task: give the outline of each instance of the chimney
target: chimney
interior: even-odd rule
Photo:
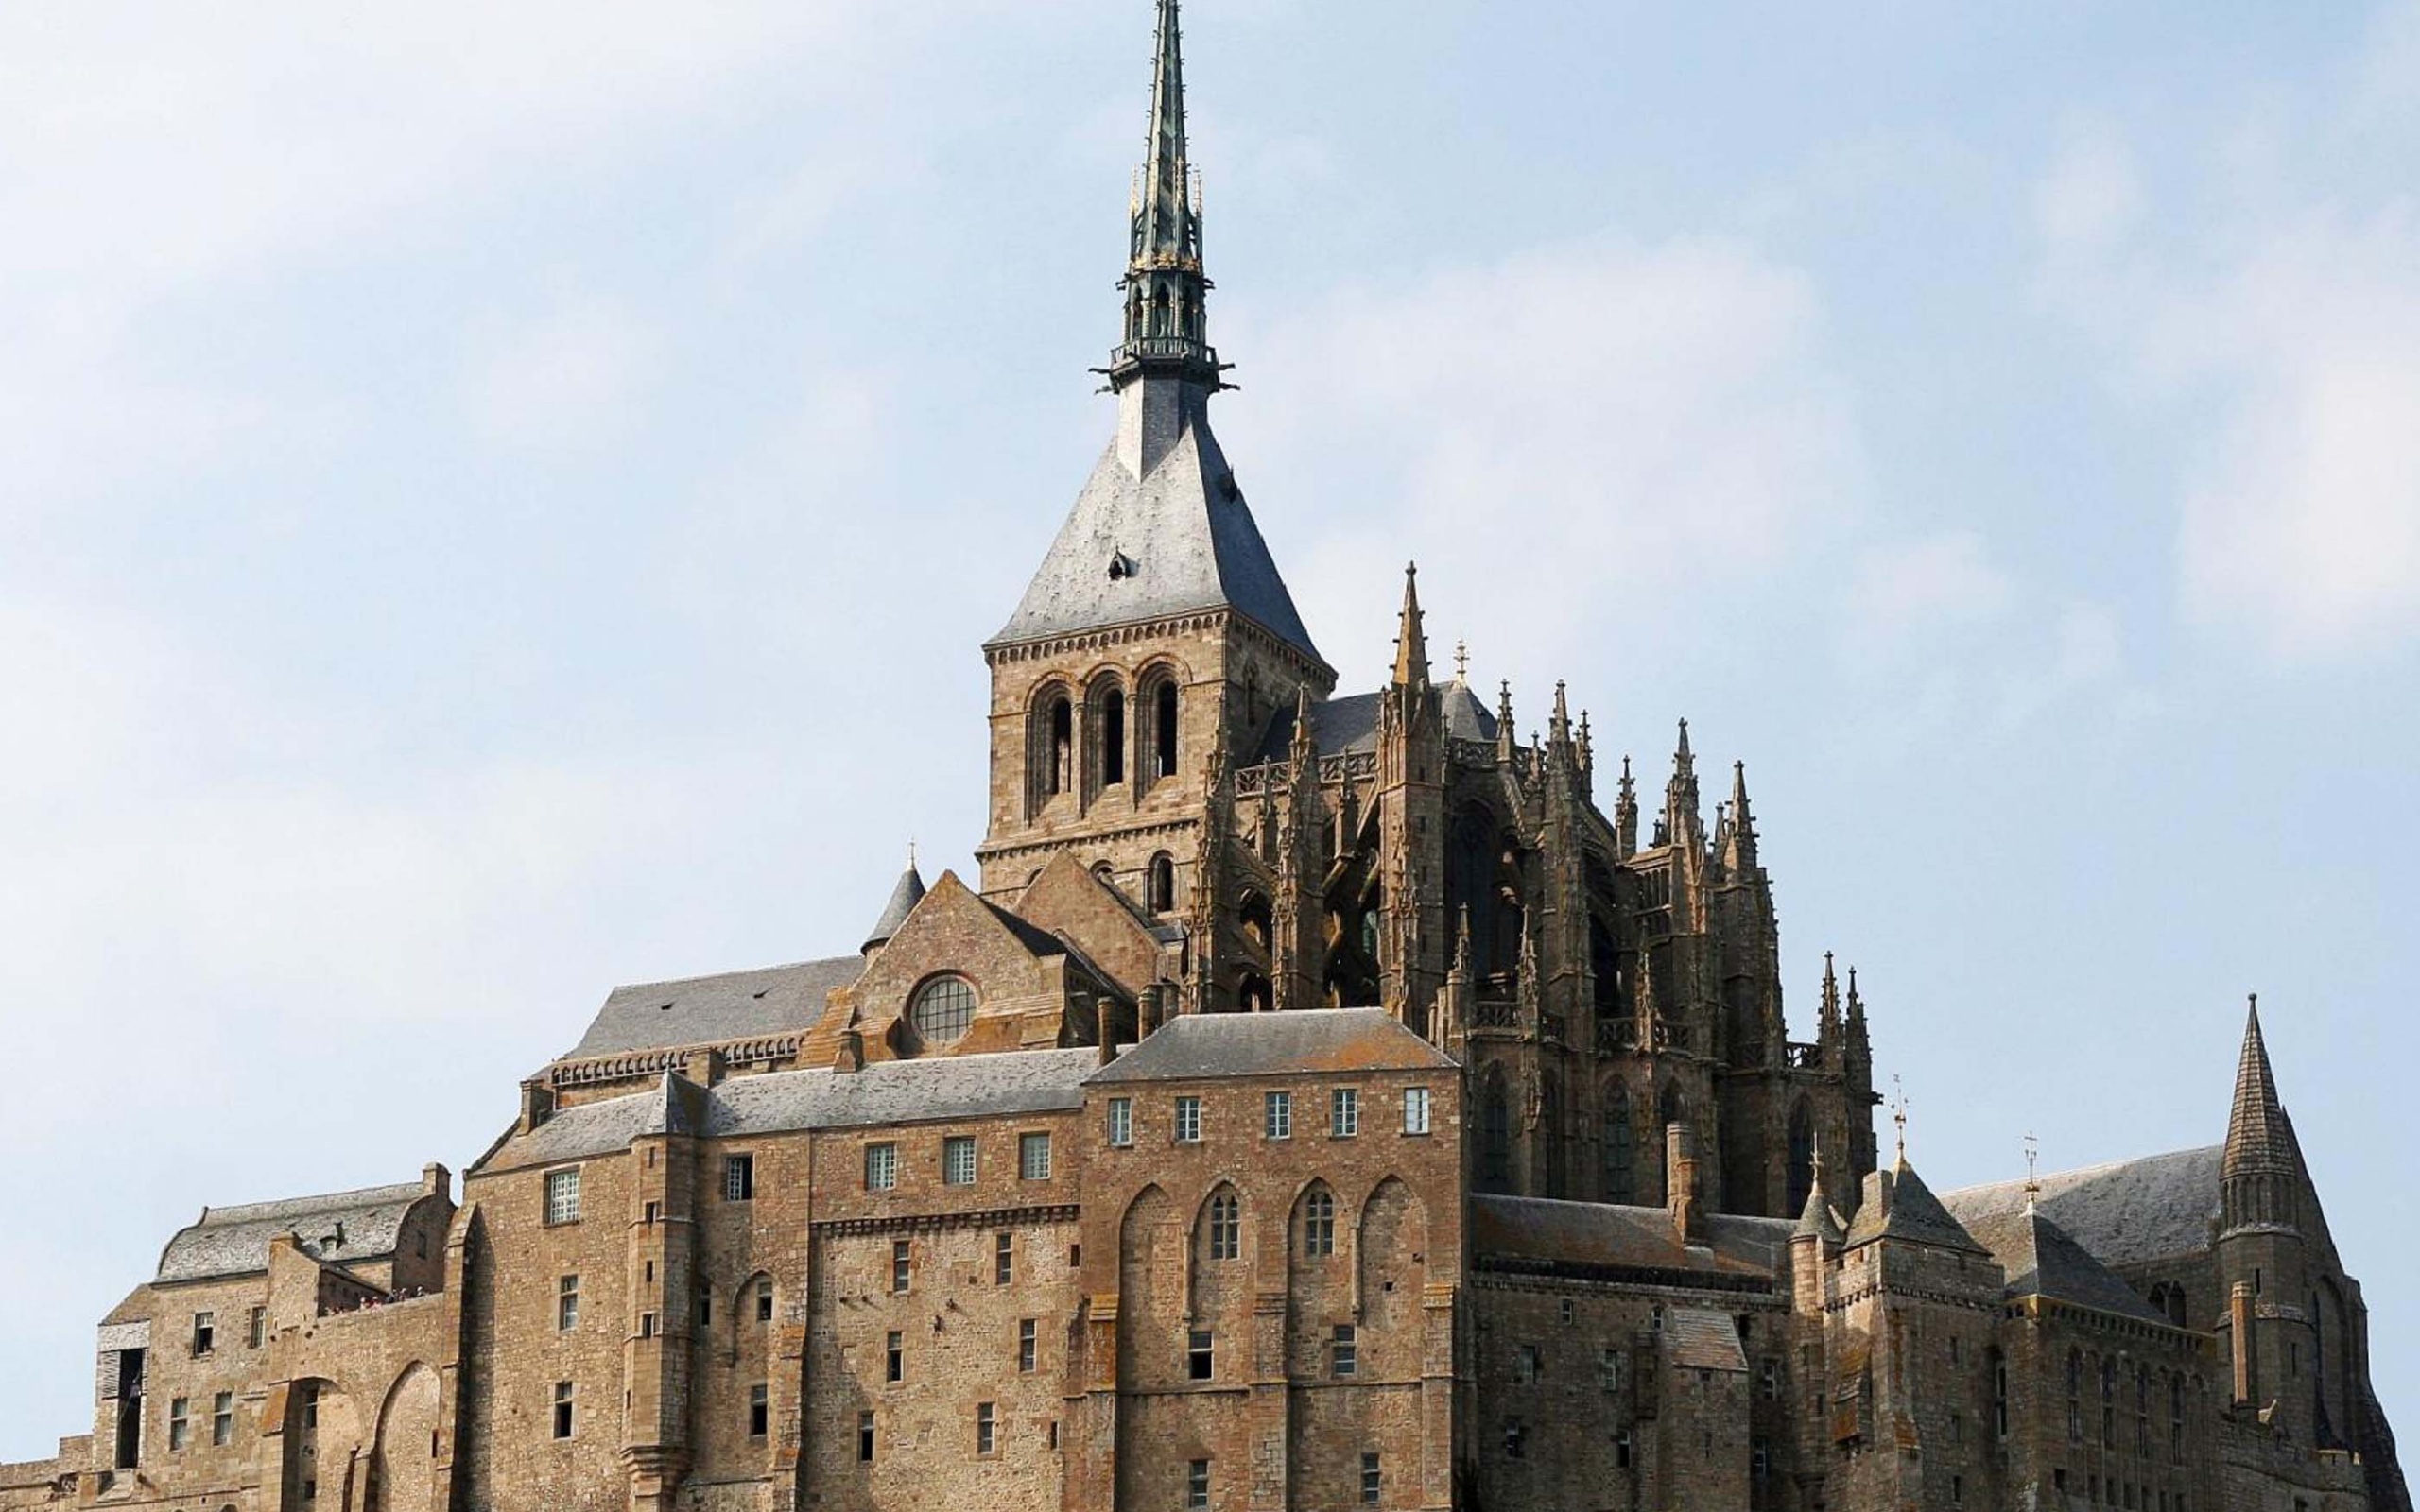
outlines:
[[[2249,1406],[2255,1399],[2254,1316],[2253,1288],[2249,1282],[2236,1281],[2231,1290],[2229,1312],[2232,1356],[2232,1400],[2236,1406]]]
[[[450,1199],[452,1185],[451,1172],[444,1164],[432,1162],[424,1167],[423,1177],[423,1190],[431,1194],[445,1196]]]
[[[517,1132],[526,1134],[542,1125],[555,1111],[556,1099],[552,1090],[536,1078],[522,1083],[522,1102]]]

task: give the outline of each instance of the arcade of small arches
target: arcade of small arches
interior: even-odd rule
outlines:
[[[1046,681],[1033,695],[1028,719],[1028,818],[1035,817],[1059,801],[1071,799],[1083,810],[1111,791],[1132,789],[1135,798],[1179,774],[1181,754],[1181,696],[1179,670],[1165,662],[1153,662],[1132,679],[1116,669],[1099,669],[1079,686],[1059,677]]]

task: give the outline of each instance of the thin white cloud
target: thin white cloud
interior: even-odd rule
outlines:
[[[580,445],[609,433],[629,415],[654,374],[662,344],[661,334],[632,311],[614,301],[589,297],[567,297],[530,322],[495,333],[485,343],[464,383],[464,404],[476,428],[491,440],[524,448],[561,449]]]
[[[2015,600],[2015,586],[2006,573],[1991,559],[1988,546],[1979,534],[1959,531],[1913,541],[1884,543],[1862,552],[1853,568],[1843,619],[1845,647],[1854,659],[1870,664],[1886,662],[1938,646],[1947,633],[1998,621]]]
[[[2066,123],[2064,144],[2050,170],[2037,187],[2034,198],[2035,223],[2042,237],[2054,250],[2075,252],[2101,246],[2130,230],[2142,209],[2142,192],[2135,163],[2121,137],[2105,123],[2081,118]]]

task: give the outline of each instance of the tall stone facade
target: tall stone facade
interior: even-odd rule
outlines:
[[[398,1186],[203,1211],[98,1330],[90,1431],[41,1464],[0,1466],[0,1508],[121,1507],[202,1512],[850,1512],[937,1505],[1075,1509],[2126,1509],[2133,1512],[2409,1512],[2391,1433],[2371,1389],[2362,1291],[2343,1269],[2252,1016],[2222,1145],[1936,1196],[1904,1159],[1877,1160],[1866,1005],[1826,964],[1810,1040],[1789,1036],[1772,891],[1742,768],[1707,822],[1687,727],[1647,813],[1628,761],[1600,775],[1590,723],[1556,687],[1540,735],[1520,739],[1512,698],[1435,676],[1415,576],[1407,574],[1393,660],[1374,690],[1338,694],[1209,426],[1224,369],[1208,340],[1201,210],[1187,160],[1175,0],[1162,0],[1148,159],[1134,196],[1112,440],[1011,620],[989,644],[991,804],[977,883],[905,874],[855,954],[614,990],[574,1047],[523,1085],[512,1122],[456,1185],[441,1165]]]

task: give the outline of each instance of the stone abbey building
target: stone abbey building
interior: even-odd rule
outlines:
[[[990,819],[977,882],[906,874],[860,949],[842,957],[616,988],[569,1052],[521,1084],[517,1114],[465,1176],[202,1211],[98,1329],[88,1432],[43,1463],[0,1467],[0,1508],[154,1508],[186,1512],[849,1512],[914,1508],[1827,1512],[2081,1509],[2175,1512],[2409,1512],[2392,1435],[2370,1386],[2363,1294],[2339,1256],[2252,1017],[2233,1093],[2210,1088],[2212,1146],[1940,1195],[1905,1160],[1878,1159],[1867,1006],[1826,968],[1806,1040],[1786,1023],[1771,884],[1741,768],[1707,816],[1685,726],[1659,793],[1608,764],[1557,687],[1542,738],[1517,739],[1511,698],[1437,678],[1409,576],[1393,660],[1374,689],[1345,691],[1301,620],[1208,423],[1224,369],[1207,337],[1201,209],[1186,160],[1176,0],[1162,0],[1147,161],[1134,195],[1112,439],[1013,614],[990,643]]]

